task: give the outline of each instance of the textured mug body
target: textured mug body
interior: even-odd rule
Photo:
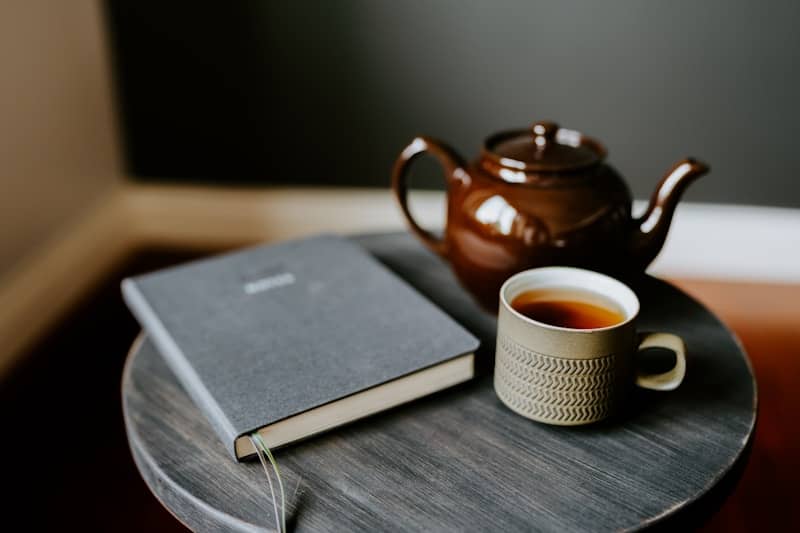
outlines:
[[[618,409],[631,385],[637,344],[635,321],[639,309],[638,300],[630,290],[623,286],[630,294],[617,294],[619,282],[596,273],[556,267],[524,272],[509,279],[502,287],[499,310],[494,384],[497,395],[510,409],[530,419],[555,425],[579,425],[598,421],[610,416]],[[514,310],[510,304],[517,295],[531,288],[526,281],[525,273],[553,271],[551,287],[565,282],[569,287],[592,291],[611,298],[625,310],[625,320],[619,324],[604,328],[585,330],[563,328],[534,321]],[[587,274],[596,275],[591,287],[577,286],[560,277],[563,271],[578,271],[585,280]]]

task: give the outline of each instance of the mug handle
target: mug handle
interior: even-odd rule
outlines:
[[[432,138],[420,136],[415,138],[401,153],[394,165],[392,173],[392,189],[403,213],[412,231],[426,246],[439,255],[446,258],[448,254],[448,244],[446,238],[446,230],[444,238],[439,238],[421,227],[414,219],[408,207],[407,194],[408,190],[406,177],[408,166],[414,158],[425,152],[431,153],[437,159],[444,169],[446,178],[449,182],[459,171],[463,172],[463,161],[450,147]]]
[[[637,371],[635,383],[639,387],[652,390],[667,391],[676,389],[682,382],[685,376],[686,371],[685,342],[678,336],[673,334],[657,332],[659,333],[641,333],[637,353],[652,347],[658,347],[668,349],[674,352],[676,356],[676,362],[673,368],[662,373],[654,374],[644,374]]]

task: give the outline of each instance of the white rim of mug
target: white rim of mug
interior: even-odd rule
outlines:
[[[624,283],[610,276],[591,270],[574,267],[543,267],[530,269],[516,273],[507,279],[500,288],[500,302],[510,313],[525,322],[551,330],[556,331],[574,333],[590,333],[610,331],[630,323],[638,316],[640,309],[640,302],[634,291]],[[592,328],[582,329],[557,326],[535,320],[528,317],[514,309],[506,297],[506,292],[510,284],[514,283],[517,279],[539,273],[546,273],[549,272],[567,272],[584,276],[603,279],[618,287],[621,291],[629,296],[634,304],[633,310],[625,320],[610,326],[599,328]],[[562,288],[581,290],[595,293],[610,299],[616,303],[620,304],[618,297],[584,287],[571,287],[569,283]],[[527,290],[536,290],[535,286]]]

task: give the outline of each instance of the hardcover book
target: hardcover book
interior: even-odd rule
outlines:
[[[121,288],[125,301],[175,374],[236,460],[256,454],[248,436],[256,430],[270,448],[279,447],[473,378],[475,353],[479,340],[354,243],[336,236],[319,237],[248,249],[124,280]]]

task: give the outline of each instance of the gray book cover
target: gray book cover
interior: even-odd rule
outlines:
[[[479,343],[476,338],[357,245],[339,236],[322,236],[243,250],[124,280],[121,288],[127,304],[196,404],[205,413],[223,442],[236,458],[235,442],[238,437],[303,412],[475,351]]]

